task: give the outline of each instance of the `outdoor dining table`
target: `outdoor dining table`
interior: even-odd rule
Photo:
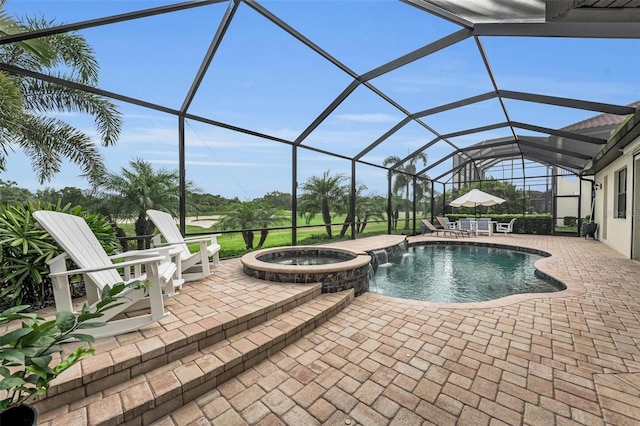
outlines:
[[[477,220],[473,218],[469,218],[470,224],[470,231],[477,236]],[[496,221],[491,220],[490,222],[489,220],[489,235],[492,236],[495,231],[495,227],[498,222]],[[455,229],[463,229],[460,224],[460,220],[453,222],[450,223],[454,225]]]

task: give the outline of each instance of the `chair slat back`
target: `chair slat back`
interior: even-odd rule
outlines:
[[[425,219],[421,219],[422,223],[431,231],[438,231],[438,230],[429,220]]]
[[[191,253],[173,218],[170,214],[156,210],[147,210],[147,214],[167,243],[175,245],[179,245],[183,253],[182,257],[188,257]]]
[[[436,218],[441,226],[445,229],[451,229],[451,224],[448,219],[448,218],[440,216],[437,216]]]
[[[51,236],[79,268],[90,268],[113,265],[111,260],[97,238],[84,219],[80,217],[64,213],[52,211],[36,211],[33,216],[38,222]],[[88,273],[89,278],[100,288],[107,284],[111,285],[123,281],[115,269]]]
[[[479,218],[476,223],[477,230],[480,231],[489,231],[490,222],[490,218]]]

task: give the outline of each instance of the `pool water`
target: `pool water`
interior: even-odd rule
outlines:
[[[492,247],[469,245],[426,245],[411,247],[401,259],[379,266],[369,287],[370,292],[394,297],[425,301],[455,303],[486,301],[514,294],[556,292],[564,289],[560,285],[538,278],[533,264],[543,256],[534,254]]]

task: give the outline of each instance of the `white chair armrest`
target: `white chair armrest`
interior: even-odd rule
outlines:
[[[162,235],[160,234],[156,234],[151,238],[151,242],[154,247],[156,247],[162,245],[163,245],[162,240]]]
[[[156,247],[144,250],[132,250],[116,254],[108,257],[111,259],[124,259],[146,257],[159,255],[160,256],[167,256],[174,255],[180,252],[181,250],[180,246],[176,245],[165,245],[162,247]]]
[[[212,234],[210,235],[189,237],[184,238],[185,243],[197,242],[204,241],[211,241],[212,244],[217,244],[217,237],[221,235],[222,234]]]
[[[117,263],[94,268],[87,268],[53,272],[48,275],[51,277],[78,274],[82,274],[92,272],[97,272],[107,270],[114,269],[142,264],[159,263],[166,259],[166,256],[154,256],[152,257],[147,257],[134,260]],[[50,266],[54,261],[58,262],[60,260],[55,258],[47,262]]]
[[[206,251],[208,254],[210,256],[220,251],[221,247],[219,244],[211,244],[205,247]]]
[[[46,262],[49,265],[58,264],[61,262],[64,264],[65,261],[70,258],[68,254],[65,252],[64,252],[59,255],[53,258]]]
[[[510,224],[508,223],[497,223],[496,226],[496,230],[499,232],[510,232]]]

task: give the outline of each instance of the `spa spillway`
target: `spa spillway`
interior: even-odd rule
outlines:
[[[266,249],[245,254],[241,259],[244,273],[251,277],[275,282],[304,284],[305,283],[322,283],[322,293],[331,293],[354,288],[356,297],[368,290],[371,265],[371,257],[363,252],[354,252],[338,248],[321,246],[292,246]]]

